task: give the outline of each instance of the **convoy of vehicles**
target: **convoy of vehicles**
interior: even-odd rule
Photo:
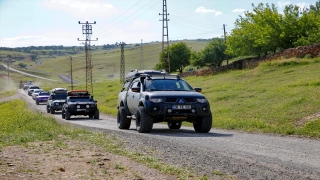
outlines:
[[[132,70],[127,76],[121,91],[118,96],[118,104],[117,125],[119,129],[129,129],[131,124],[131,119],[135,120],[137,131],[141,133],[150,132],[153,127],[153,123],[166,122],[170,129],[180,129],[183,121],[189,122],[193,123],[194,131],[201,133],[206,133],[210,131],[212,124],[212,116],[209,103],[203,94],[199,93],[203,90],[199,87],[193,88],[185,81],[178,76],[169,74],[163,71],[141,70],[142,71]]]
[[[136,130],[140,133],[146,133],[151,132],[154,123],[166,122],[169,129],[180,129],[183,121],[192,123],[195,131],[199,133],[207,133],[211,130],[212,124],[212,116],[209,103],[205,96],[201,93],[202,89],[199,87],[192,88],[185,80],[181,79],[178,75],[170,74],[164,71],[144,70],[131,70],[128,75],[118,96],[117,110],[118,108],[117,119],[117,127],[120,129],[129,129],[131,125],[132,120],[135,120]],[[46,103],[46,107],[47,113],[55,114],[56,111],[61,111],[62,119],[70,120],[72,116],[87,116],[90,118],[99,119],[99,111],[97,103],[87,90],[75,90],[69,91],[65,88],[55,88],[48,92],[44,92],[39,86],[33,85],[28,85],[28,95],[33,97],[37,105],[41,103]]]

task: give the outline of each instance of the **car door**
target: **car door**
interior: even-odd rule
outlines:
[[[138,109],[138,105],[140,100],[140,91],[138,92],[133,92],[132,89],[133,88],[141,87],[141,84],[139,80],[138,79],[134,81],[130,87],[128,91],[127,102],[128,108],[131,114],[135,114]]]

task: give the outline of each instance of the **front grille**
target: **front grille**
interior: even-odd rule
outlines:
[[[167,98],[166,97],[165,102],[173,103],[177,103],[177,102],[180,98]],[[193,103],[197,102],[196,99],[192,98],[181,98],[182,99],[187,103]]]
[[[193,98],[183,98],[185,101],[189,103],[190,102],[195,102],[197,101]]]
[[[167,98],[166,97],[165,102],[173,102],[173,103],[177,101],[177,98]]]

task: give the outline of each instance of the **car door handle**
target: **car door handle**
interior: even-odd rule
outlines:
[[[134,95],[132,95],[132,98],[134,98]]]

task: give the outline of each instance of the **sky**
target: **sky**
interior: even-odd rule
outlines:
[[[224,34],[223,24],[228,34],[234,27],[234,22],[246,11],[252,11],[252,3],[256,6],[261,3],[275,4],[279,12],[283,12],[284,7],[289,4],[296,5],[302,8],[310,5],[315,4],[316,0],[213,0],[167,0],[165,5],[168,15],[168,26],[163,28],[162,20],[163,8],[164,0],[0,0],[0,47],[19,47],[60,45],[67,46],[80,46],[87,37],[82,32],[82,24],[78,23],[91,23],[92,30],[91,41],[91,45],[95,45],[114,44],[118,42],[133,43],[146,43],[158,41],[162,42],[163,37],[166,41],[167,37],[162,34],[168,30],[168,36],[169,40],[198,39],[204,39],[220,37]]]

